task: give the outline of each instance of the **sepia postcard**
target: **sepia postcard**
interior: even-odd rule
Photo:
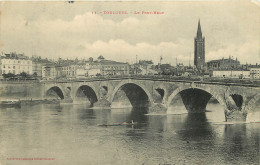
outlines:
[[[133,1],[129,0],[115,1],[83,1],[77,0],[65,1],[16,1],[2,0],[0,6],[0,165],[175,165],[199,165],[260,164],[260,11],[260,0],[191,0],[185,1],[177,0]]]

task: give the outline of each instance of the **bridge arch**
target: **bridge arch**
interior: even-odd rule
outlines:
[[[87,97],[87,98],[90,102],[92,106],[95,102],[99,101],[98,100],[98,96],[96,92],[95,91],[95,87],[94,89],[91,85],[84,84],[80,85],[76,90],[74,99],[75,98],[83,97]]]
[[[114,99],[116,94],[119,90],[120,88],[125,87],[133,88],[138,89],[139,92],[143,92],[147,97],[147,101],[149,102],[149,107],[152,103],[153,105],[153,98],[149,91],[142,84],[135,82],[131,80],[126,80],[128,81],[123,80],[125,81],[120,82],[114,89],[111,95],[108,99],[109,102],[112,103]],[[134,103],[132,102],[131,101],[133,101],[130,97],[129,100],[130,101],[132,105],[133,106],[136,106],[132,104]]]
[[[57,97],[57,96],[61,99],[63,100],[65,98],[64,93],[62,90],[63,89],[59,86],[53,86],[49,88],[48,89],[45,94],[45,96],[48,96],[46,97],[50,96]]]
[[[169,107],[172,101],[175,97],[178,94],[184,91],[189,90],[193,90],[191,89],[198,91],[202,91],[209,96],[213,96],[220,104],[221,105],[225,108],[226,108],[226,106],[225,102],[222,97],[217,94],[213,91],[209,90],[211,89],[205,88],[195,87],[185,86],[181,86],[179,87],[173,91],[171,95],[168,98],[167,102],[167,106]],[[205,100],[205,107],[207,104],[208,100]],[[186,104],[185,107],[187,108]]]
[[[225,94],[229,94],[227,95],[230,96],[233,100],[236,106],[242,108],[240,107],[244,107],[246,102],[247,102],[247,97],[245,97],[245,95],[244,91],[235,89],[231,89],[230,86]]]
[[[260,94],[255,95],[252,99],[251,98],[247,105],[250,110],[254,107],[256,106],[257,101],[259,101],[260,99]]]

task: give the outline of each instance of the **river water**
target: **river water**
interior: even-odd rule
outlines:
[[[188,114],[182,110],[178,111],[183,113],[176,113],[176,108],[171,109],[167,115],[145,115],[146,109],[142,108],[136,109],[127,108],[109,109],[88,109],[86,104],[76,105],[67,104],[59,105],[46,105],[24,106],[20,109],[0,109],[0,165],[6,165],[41,164],[66,165],[135,165],[141,164],[145,165],[162,164],[166,165],[181,164],[259,164],[259,141],[260,123],[236,124],[224,124],[224,112],[219,104],[208,104],[206,113],[197,115]],[[114,126],[108,127],[96,126],[100,124],[119,123],[132,120],[139,123],[133,126]],[[260,118],[260,110],[258,106],[258,109],[248,114],[248,121],[258,121]],[[52,160],[17,160],[20,159],[31,159],[48,158]]]

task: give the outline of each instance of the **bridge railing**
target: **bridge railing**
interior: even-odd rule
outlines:
[[[180,82],[197,82],[213,84],[230,85],[259,86],[260,86],[260,80],[252,79],[248,79],[228,78],[223,78],[209,77],[189,76],[181,76],[161,75],[126,75],[118,76],[120,75],[116,76],[101,76],[93,77],[79,78],[67,79],[67,78],[52,80],[25,80],[13,81],[1,80],[1,82],[8,82],[19,83],[42,82],[57,83],[78,82],[102,81],[111,80],[122,80],[127,79],[146,80],[159,81]]]
[[[179,82],[197,82],[213,84],[230,85],[247,85],[260,86],[260,80],[245,79],[225,78],[206,77],[192,76],[187,77],[183,76],[178,76],[158,75],[125,75],[123,76],[101,76],[95,77],[81,78],[69,79],[51,80],[53,81],[48,80],[47,82],[60,82],[58,83],[67,82],[78,82],[87,81],[85,82],[93,81],[97,81],[116,80],[133,79],[140,80],[145,80],[160,81]]]

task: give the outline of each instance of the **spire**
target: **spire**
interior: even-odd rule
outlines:
[[[202,35],[200,23],[200,19],[199,19],[197,33],[197,38],[202,38]]]

